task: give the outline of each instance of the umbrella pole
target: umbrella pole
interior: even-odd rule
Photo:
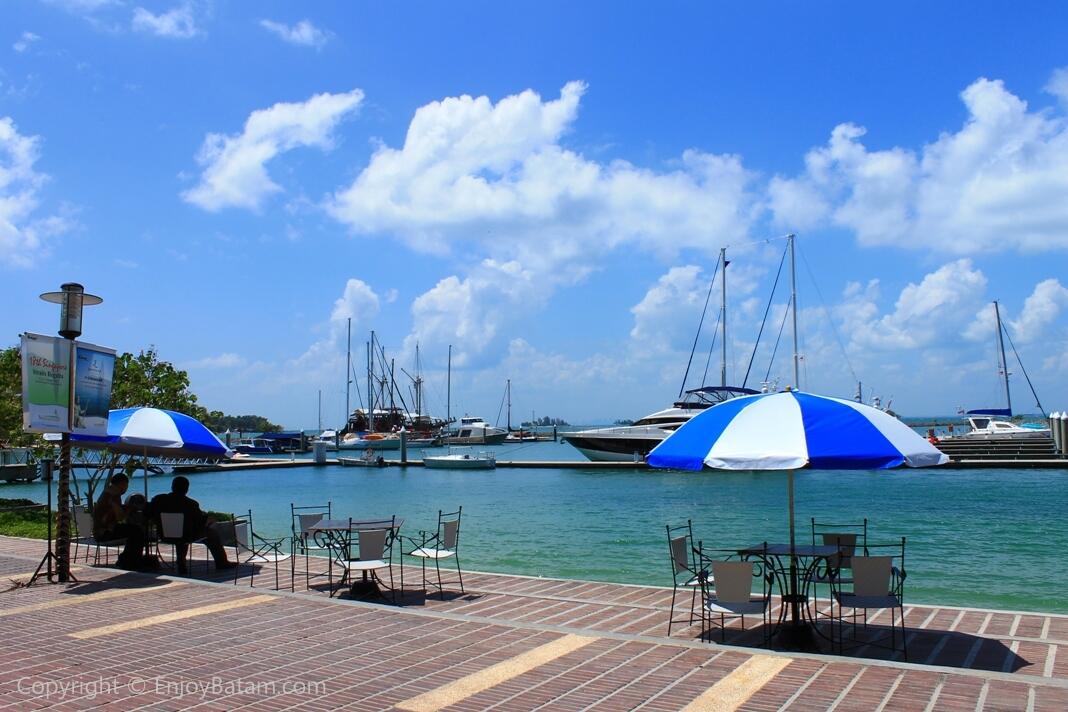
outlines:
[[[148,471],[147,448],[146,446],[143,450],[143,473],[144,495],[147,502],[148,499]],[[792,516],[792,506],[791,508],[791,518]]]
[[[788,478],[789,541],[790,547],[790,579],[791,599],[790,603],[792,624],[796,626],[800,623],[798,593],[797,562],[795,551],[795,518],[794,495],[794,470],[790,469]]]

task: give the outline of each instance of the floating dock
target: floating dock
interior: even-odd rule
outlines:
[[[230,471],[283,468],[317,467],[316,461],[309,459],[277,460],[249,459],[241,461],[210,464],[175,465],[172,470],[176,473]],[[497,460],[496,468],[551,469],[620,470],[649,469],[645,462],[604,462],[582,461],[507,461]],[[405,463],[398,460],[384,460],[382,467],[424,467],[422,460],[409,460]],[[342,464],[337,458],[325,460],[322,466],[337,466]]]

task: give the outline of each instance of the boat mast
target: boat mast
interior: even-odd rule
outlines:
[[[726,258],[726,248],[721,248],[720,257],[723,268],[721,284],[721,315],[720,320],[722,325],[721,342],[721,386],[727,386],[727,303],[726,280],[726,268],[729,263]]]
[[[1004,379],[1004,384],[1007,407],[1010,418],[1012,414],[1011,396],[1009,382],[1009,374],[1004,345],[1004,339],[1003,335],[998,301],[995,299],[994,304],[998,341],[999,359],[999,363]]]
[[[371,331],[371,339],[367,345],[367,374],[368,398],[368,428],[369,432],[374,432],[374,405],[373,376],[373,353],[374,331]]]
[[[794,390],[800,390],[798,337],[797,312],[796,268],[795,255],[795,235],[790,233],[787,237],[789,242],[790,250],[791,284],[792,323],[793,339],[793,354]]]
[[[510,379],[507,379],[506,386],[507,408],[507,431],[510,433],[512,430],[510,423],[510,412],[511,408],[510,391]]]
[[[446,426],[451,423],[451,353],[452,347],[450,343],[448,347],[447,376],[447,403]]]
[[[351,364],[351,316],[347,321],[347,346],[346,369],[346,385],[345,422],[345,428],[347,428],[348,420],[351,414],[350,405]]]
[[[322,394],[321,389],[319,389],[318,394],[318,430],[321,434],[322,430],[322,418],[321,414]]]

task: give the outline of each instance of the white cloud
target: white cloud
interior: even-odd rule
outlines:
[[[1019,318],[1011,322],[1015,338],[1020,343],[1032,342],[1042,337],[1064,309],[1068,308],[1068,290],[1056,279],[1051,278],[1038,283],[1031,294],[1026,300]]]
[[[12,46],[13,50],[19,53],[23,53],[35,42],[40,40],[40,36],[32,32],[24,31],[18,40]]]
[[[1052,74],[1050,79],[1045,88],[1046,92],[1056,97],[1063,103],[1068,104],[1068,67],[1056,69]]]
[[[264,28],[277,36],[284,41],[290,44],[320,48],[326,44],[329,39],[329,33],[318,28],[308,20],[302,20],[293,26],[263,18],[259,24]]]
[[[855,283],[847,287],[847,300],[836,310],[843,321],[846,333],[856,348],[882,350],[915,349],[952,341],[967,328],[961,322],[974,312],[981,299],[987,283],[986,277],[966,258],[949,263],[926,275],[919,284],[911,283],[903,288],[895,304],[894,311],[879,317],[876,302],[879,283],[872,281],[865,290]]]
[[[177,6],[166,12],[157,15],[141,7],[137,7],[134,11],[131,26],[134,31],[144,32],[158,36],[177,39],[189,39],[201,34],[196,24],[196,20],[192,3],[187,2]]]
[[[336,377],[336,373],[344,373],[343,357],[345,350],[348,319],[352,319],[353,331],[370,327],[371,320],[379,313],[380,299],[373,289],[362,280],[350,278],[346,283],[341,296],[333,304],[325,336],[308,347],[302,355],[288,362],[280,379],[289,382],[322,382]]]
[[[827,145],[808,152],[804,174],[794,178],[775,177],[769,186],[769,201],[776,223],[809,227],[827,224],[852,229],[862,245],[893,245],[960,254],[1011,250],[1034,251],[1068,248],[1068,170],[1068,125],[1063,114],[1029,110],[1027,103],[1006,90],[1001,81],[979,79],[960,93],[969,117],[956,133],[945,133],[918,152],[902,148],[870,151],[860,140],[866,129],[847,123],[836,126]],[[1064,98],[1068,80],[1061,69],[1046,88]]]
[[[352,278],[347,281],[345,288],[341,297],[336,300],[331,315],[331,322],[339,324],[345,322],[350,318],[359,321],[373,317],[379,311],[379,298],[370,286],[358,279]]]
[[[357,110],[363,99],[363,92],[357,89],[341,94],[318,94],[301,103],[278,103],[269,108],[253,111],[247,120],[242,133],[238,135],[208,134],[196,160],[204,167],[199,184],[181,194],[184,200],[213,213],[226,207],[237,207],[258,210],[268,196],[282,190],[267,174],[265,164],[279,153],[303,146],[312,146],[327,150],[333,147],[332,132],[343,117]]]
[[[699,266],[688,265],[673,267],[658,279],[657,283],[650,288],[639,303],[630,309],[635,318],[630,334],[631,340],[642,349],[658,352],[688,348],[692,342],[699,318],[708,293],[710,276],[703,274]],[[710,306],[713,313],[718,311],[718,298]],[[711,323],[706,325],[710,333],[715,325],[715,314]]]
[[[445,253],[461,241],[482,249],[490,256],[469,274],[444,279],[414,303],[415,326],[406,342],[463,344],[462,357],[472,358],[495,342],[507,322],[546,300],[557,287],[583,278],[605,253],[624,245],[670,256],[690,247],[709,252],[746,233],[757,208],[749,187],[753,177],[736,158],[688,150],[668,169],[657,171],[618,161],[602,165],[561,144],[577,117],[586,85],[573,81],[564,86],[558,98],[545,101],[531,89],[493,102],[487,97],[456,96],[425,105],[415,112],[402,147],[381,146],[351,185],[336,192],[327,209],[355,232],[396,236],[418,249]]]
[[[237,354],[227,352],[216,356],[206,357],[189,363],[188,367],[192,369],[228,369],[241,367],[247,364],[247,359]]]
[[[76,14],[90,14],[107,7],[114,6],[119,4],[119,0],[43,0],[48,4],[54,5]]]
[[[0,117],[0,257],[0,265],[7,267],[28,267],[48,251],[48,238],[68,231],[72,226],[71,221],[61,215],[35,216],[40,200],[40,192],[48,177],[34,170],[34,165],[39,156],[38,146],[39,138],[20,135],[10,117]]]

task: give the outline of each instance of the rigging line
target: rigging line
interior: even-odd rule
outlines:
[[[769,298],[758,334],[750,357],[742,387],[746,387],[751,370],[771,306],[772,305],[788,250],[784,249],[780,263],[772,289]]]
[[[770,374],[785,325],[788,316],[792,307],[793,300],[792,295],[785,310],[782,321],[778,333],[768,367],[764,380],[766,382],[770,379]]]
[[[1025,378],[1035,399],[1041,413],[1045,418],[1046,412],[1043,407],[1032,383],[1013,342],[1006,328],[1002,324],[1002,329],[1016,357]],[[1005,367],[1007,369],[1007,363]]]
[[[703,324],[711,294],[720,265],[720,260],[717,258],[716,266],[706,295],[706,299],[699,323],[699,325],[691,351],[682,383],[680,387],[679,398],[681,398],[685,389],[686,382]]]
[[[722,317],[722,313],[717,315],[717,321],[712,340],[709,349],[701,384],[702,387],[706,385],[707,373],[710,364],[710,360],[715,347],[719,329]]]
[[[832,331],[841,350],[846,363],[855,384],[859,380],[852,366],[842,340],[819,287],[806,256],[804,252],[801,252],[802,259],[826,315]]]
[[[498,411],[497,416],[494,423],[495,427],[499,426],[499,422],[500,416],[503,411],[507,394],[507,390],[502,396],[501,402]]]

